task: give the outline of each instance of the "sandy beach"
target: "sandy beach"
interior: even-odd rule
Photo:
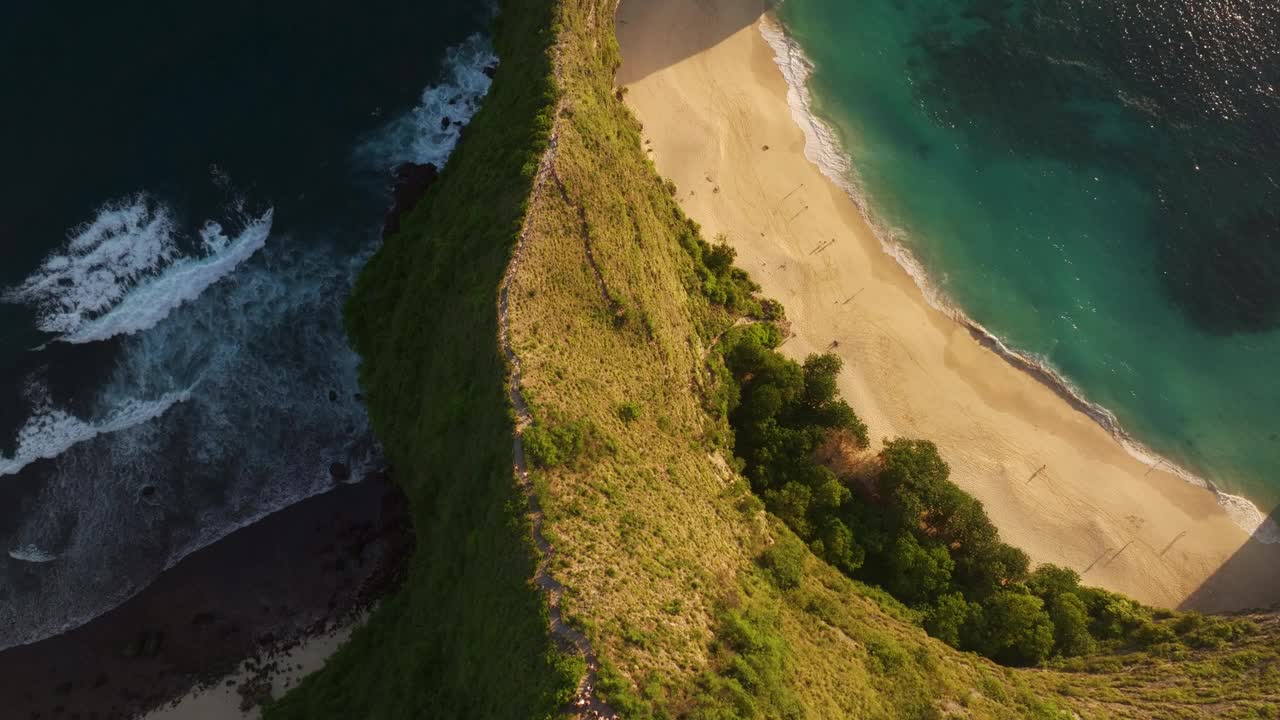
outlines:
[[[832,349],[846,361],[840,389],[869,426],[873,438],[904,436],[934,439],[952,468],[952,479],[982,501],[1006,540],[1026,550],[1035,562],[1051,562],[1076,569],[1087,583],[1118,591],[1153,605],[1218,611],[1265,607],[1280,601],[1280,545],[1258,543],[1230,517],[1214,493],[1134,456],[1110,433],[1053,388],[989,349],[965,326],[931,306],[911,276],[884,249],[851,198],[805,157],[806,136],[791,114],[787,83],[760,26],[777,28],[761,0],[623,0],[618,15],[618,33],[624,61],[617,81],[644,127],[646,141],[659,172],[675,181],[682,206],[710,238],[724,232],[765,293],[784,302],[795,334],[782,348],[794,358]]]
[[[279,670],[263,674],[244,662],[236,672],[210,687],[194,690],[171,704],[147,714],[142,720],[256,720],[261,717],[261,708],[256,705],[243,710],[240,686],[247,682],[270,682],[272,698],[279,698],[309,674],[320,670],[330,656],[337,652],[354,631],[365,620],[361,618],[324,633],[305,638],[296,646],[272,660]]]
[[[404,497],[387,478],[380,475],[301,501],[188,556],[124,604],[66,633],[0,652],[0,714],[1,718],[72,717],[122,720],[135,717],[216,720],[239,720],[256,716],[256,710],[242,712],[240,687],[249,681],[261,691],[269,681],[277,698],[307,672],[320,668],[379,599],[399,586],[413,542]]]

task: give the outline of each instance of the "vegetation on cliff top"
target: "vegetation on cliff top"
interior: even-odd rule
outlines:
[[[555,35],[552,0],[506,2],[492,34],[501,61],[490,93],[438,182],[365,267],[347,306],[348,331],[363,360],[361,379],[370,416],[410,502],[418,545],[404,589],[387,601],[326,666],[265,712],[267,720],[399,719],[436,717],[531,718],[553,716],[576,684],[575,664],[558,657],[548,637],[544,604],[530,583],[535,563],[521,496],[512,474],[512,429],[504,386],[505,365],[497,346],[496,293],[525,211],[536,165],[546,146],[556,95],[549,52]]]
[[[874,463],[882,492],[901,504],[883,517],[885,542],[872,546],[869,521],[824,536],[823,518],[796,502],[791,519],[809,521],[803,539],[761,508],[769,503],[782,515],[787,483],[798,482],[814,497],[854,500],[847,478],[807,459],[831,439],[853,446],[865,443],[865,427],[833,396],[832,361],[820,358],[790,370],[758,348],[737,370],[717,364],[718,348],[731,357],[741,337],[773,343],[778,307],[753,296],[754,286],[722,243],[708,243],[675,203],[675,188],[661,180],[646,154],[641,130],[612,84],[619,60],[610,1],[564,0],[560,5],[562,110],[553,173],[532,212],[522,264],[511,285],[511,334],[535,422],[546,436],[576,439],[534,474],[548,535],[558,551],[554,575],[566,586],[565,606],[608,665],[601,688],[627,717],[1070,717],[1073,711],[1096,717],[1252,716],[1270,709],[1276,693],[1256,690],[1277,656],[1271,625],[1218,650],[1191,626],[1247,629],[1191,616],[1179,628],[1125,600],[1136,621],[1099,653],[1030,672],[1003,667],[929,637],[919,626],[927,622],[942,636],[948,603],[957,644],[983,636],[968,620],[973,602],[1010,631],[998,647],[971,646],[1019,663],[1084,650],[1073,596],[1085,603],[1090,633],[1107,611],[1093,612],[1089,598],[1116,599],[1046,573],[1028,576],[1025,556],[1001,543],[977,503],[954,490],[931,444],[901,441]],[[941,541],[925,529],[904,532],[915,502],[943,506],[956,523],[932,529],[959,532],[971,553],[936,550]],[[732,401],[753,360],[789,379],[790,387],[750,408]],[[779,426],[752,437],[729,419],[768,416],[826,425],[823,432]],[[896,587],[914,607],[849,576],[880,582],[899,572]],[[745,458],[746,480],[732,468],[730,448]],[[954,567],[929,579],[929,559],[946,568],[945,554]],[[1161,627],[1140,643],[1131,633],[1140,627]],[[902,555],[922,562],[892,562],[902,539]]]
[[[1148,650],[1082,655],[1036,671],[1003,667],[929,637],[919,625],[963,647],[973,601],[986,613],[1024,614],[1026,601],[992,601],[1012,578],[1033,597],[1062,578],[1016,577],[1026,564],[987,538],[992,555],[937,550],[946,526],[918,528],[904,520],[944,499],[958,518],[979,514],[947,489],[944,466],[927,444],[904,442],[869,460],[856,452],[868,439],[852,411],[833,396],[833,362],[819,357],[795,367],[776,356],[777,328],[741,319],[777,320],[778,306],[760,300],[725,246],[702,239],[646,156],[639,126],[612,87],[619,56],[613,30],[613,0],[505,2],[495,41],[503,61],[488,99],[437,185],[365,270],[349,306],[349,329],[360,353],[371,415],[411,500],[420,546],[406,587],[322,671],[267,711],[267,718],[541,717],[554,713],[576,680],[572,664],[557,656],[547,636],[545,609],[529,583],[534,567],[523,503],[512,476],[511,432],[498,345],[496,295],[520,221],[528,213],[529,236],[510,288],[511,343],[523,366],[522,388],[535,420],[525,435],[547,538],[556,549],[552,573],[566,588],[561,608],[590,639],[604,664],[599,690],[626,717],[854,717],[865,718],[1268,717],[1276,714],[1280,650],[1273,621],[1224,648],[1199,648],[1163,637]],[[1058,632],[1081,622],[1070,600],[1048,611],[1055,650],[1072,655],[1082,636]],[[855,490],[893,509],[879,536],[853,505]],[[551,172],[533,195],[534,173],[554,122],[559,140]],[[774,396],[747,386],[768,373],[784,381]],[[1183,636],[1217,624],[1187,615]],[[885,583],[909,603],[849,576]],[[1037,618],[1029,635],[1043,646],[1047,638]],[[986,531],[965,524],[969,546]],[[876,484],[856,489],[856,477],[875,477]],[[747,477],[731,464],[735,447]]]

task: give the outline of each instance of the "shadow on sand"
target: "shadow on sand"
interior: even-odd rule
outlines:
[[[1256,534],[1238,550],[1198,588],[1184,600],[1179,609],[1192,609],[1207,612],[1220,612],[1244,609],[1239,607],[1239,597],[1263,597],[1275,599],[1269,607],[1253,608],[1260,610],[1280,608],[1280,565],[1276,564],[1276,546],[1265,544],[1256,539]],[[1269,515],[1270,522],[1280,523],[1280,507],[1276,507]]]
[[[673,11],[672,3],[659,1],[622,0],[617,13],[617,33],[620,43],[625,47],[631,48],[617,74],[617,85],[624,86],[639,81],[658,71],[681,62],[719,44],[742,29],[752,26],[767,12],[778,4],[778,0],[741,0],[710,9],[716,15],[708,21],[699,23],[696,28],[681,28],[681,32],[657,33],[648,32],[651,28],[679,24],[681,13]],[[647,31],[642,35],[634,30],[643,28]]]

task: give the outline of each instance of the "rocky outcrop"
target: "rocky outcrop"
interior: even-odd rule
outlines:
[[[398,166],[394,171],[395,179],[393,194],[393,203],[386,216],[383,232],[384,239],[399,231],[401,219],[416,206],[439,175],[439,169],[433,164],[405,163]]]

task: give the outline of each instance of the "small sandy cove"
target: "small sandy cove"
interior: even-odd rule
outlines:
[[[243,662],[239,671],[208,687],[196,689],[181,698],[146,715],[142,720],[258,720],[262,715],[260,707],[241,710],[242,698],[238,690],[239,685],[255,678],[256,673]],[[279,670],[265,676],[271,681],[273,698],[279,699],[308,675],[323,668],[328,659],[341,648],[355,629],[367,619],[367,614],[357,619],[322,633],[304,638],[288,651],[264,661],[277,663]]]
[[[782,348],[793,358],[832,349],[846,361],[840,389],[871,428],[872,438],[906,436],[933,439],[951,465],[953,480],[982,501],[1006,540],[1026,550],[1035,562],[1052,562],[1076,569],[1086,581],[1158,606],[1224,610],[1265,607],[1280,600],[1280,546],[1252,541],[1219,505],[1213,493],[1135,459],[1108,432],[1045,385],[981,345],[963,325],[929,306],[910,276],[882,248],[851,199],[804,157],[805,136],[793,119],[787,99],[788,86],[761,31],[763,0],[623,0],[617,17],[624,64],[617,79],[640,122],[658,170],[676,183],[681,206],[712,236],[724,232],[766,294],[784,302],[795,334]]]

